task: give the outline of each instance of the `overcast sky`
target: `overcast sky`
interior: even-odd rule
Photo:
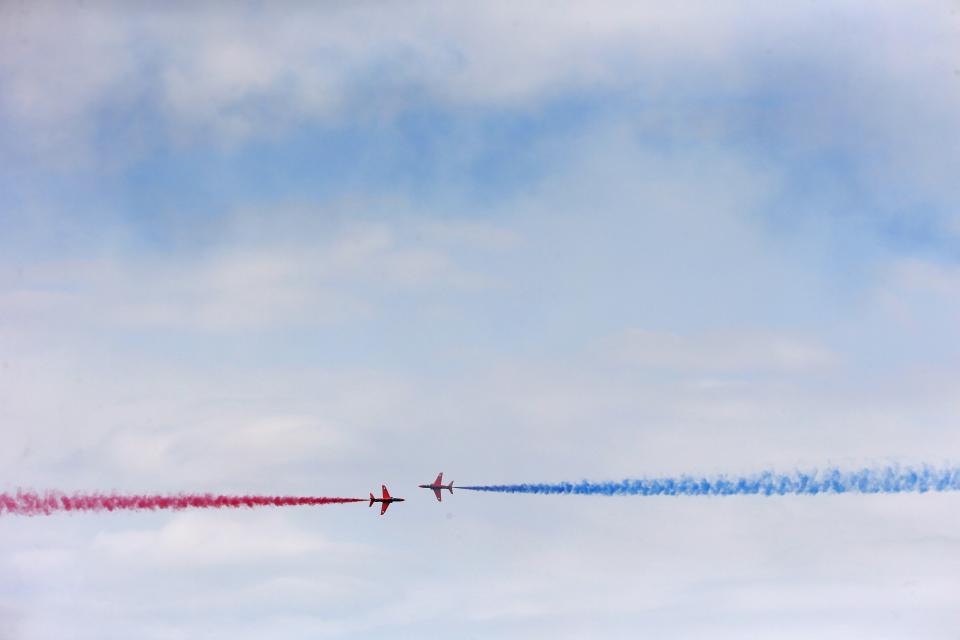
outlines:
[[[440,504],[420,488],[440,471],[457,484],[602,480],[675,474],[960,462],[960,3],[824,2],[536,3],[172,3],[162,9],[137,4],[9,2],[0,8],[0,488],[364,496],[383,482],[406,500],[381,517],[363,505],[247,511],[0,517],[0,640],[326,638],[957,638],[960,621],[960,495],[631,498],[454,493]]]

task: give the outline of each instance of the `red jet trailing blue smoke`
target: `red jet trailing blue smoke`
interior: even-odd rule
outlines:
[[[375,502],[383,503],[382,504],[380,515],[382,516],[387,510],[391,503],[405,501],[403,498],[399,498],[391,497],[385,485],[382,485],[382,498],[375,498],[373,493],[369,493],[369,507],[372,507]]]
[[[441,489],[447,489],[452,495],[453,489],[453,481],[446,485],[442,485],[443,477],[443,473],[441,472],[432,484],[427,484],[417,485],[421,488],[427,488],[433,490],[438,502],[442,502],[442,498]]]

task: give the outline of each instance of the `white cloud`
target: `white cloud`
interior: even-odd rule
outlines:
[[[890,271],[889,286],[890,288],[930,293],[941,297],[945,300],[956,299],[960,290],[960,268],[952,264],[937,263],[918,259],[904,259],[893,265]]]
[[[216,332],[244,331],[284,327],[338,323],[369,315],[390,292],[423,293],[481,289],[492,285],[488,276],[457,265],[456,245],[465,241],[498,247],[509,235],[493,227],[478,224],[467,227],[424,225],[425,234],[414,235],[391,223],[345,223],[342,227],[318,236],[267,238],[251,244],[221,242],[201,254],[184,256],[183,260],[151,260],[139,255],[114,255],[98,259],[49,262],[35,267],[29,279],[15,279],[0,290],[0,322],[40,326],[69,315],[75,323],[89,327],[136,329],[178,329]]]
[[[133,36],[130,32],[132,25],[111,12],[85,11],[49,4],[39,3],[31,6],[4,5],[0,10],[0,113],[11,119],[7,126],[29,132],[30,146],[38,153],[57,163],[71,164],[79,158],[95,133],[93,115],[97,109],[124,103],[136,90],[128,81],[138,74],[138,59],[127,52]]]
[[[346,554],[357,555],[366,552],[362,546],[327,541],[317,532],[305,532],[294,527],[286,520],[264,514],[257,518],[238,518],[227,513],[185,513],[175,515],[159,529],[116,531],[98,534],[93,541],[92,551],[129,570],[143,570],[158,566],[170,566],[173,562],[182,567],[202,567],[208,565],[227,565],[233,567],[298,559],[302,561],[308,557],[335,558]]]
[[[0,640],[15,640],[21,637],[20,633],[18,629],[19,625],[19,615],[15,610],[6,606],[7,605],[0,600]]]
[[[909,331],[914,337],[914,346],[925,345],[924,353],[929,353],[928,349],[948,356],[954,353],[951,336],[957,336],[956,328],[960,319],[960,268],[949,262],[927,260],[915,258],[904,258],[894,261],[883,271],[883,278],[876,286],[875,295],[881,309],[897,323],[897,328],[902,331]]]
[[[610,350],[618,360],[626,364],[647,368],[672,370],[687,373],[730,373],[784,371],[799,371],[822,368],[836,363],[836,356],[822,346],[789,336],[770,334],[757,334],[737,333],[688,336],[640,330],[632,330],[612,342]]]
[[[165,423],[156,427],[139,421],[126,426],[114,424],[114,429],[102,444],[102,452],[107,458],[103,461],[130,475],[162,477],[171,469],[180,469],[180,483],[188,476],[201,483],[232,477],[239,480],[252,470],[261,473],[294,465],[330,465],[361,452],[359,434],[351,432],[346,424],[321,424],[315,416],[269,415],[251,417],[249,407],[246,413],[233,411],[219,405],[216,412],[200,412],[182,425]],[[143,403],[131,412],[131,419],[141,411],[148,410],[149,403]],[[211,461],[217,461],[215,468],[210,468]]]
[[[75,568],[77,560],[76,555],[71,548],[41,547],[39,548],[27,549],[13,553],[11,557],[11,564],[18,571],[30,574],[41,574],[55,575]]]
[[[52,157],[93,133],[98,112],[141,104],[155,106],[168,133],[184,145],[211,139],[232,142],[277,135],[306,120],[333,123],[389,118],[423,100],[453,107],[534,108],[552,98],[573,91],[637,90],[648,107],[675,111],[690,91],[747,96],[764,89],[770,67],[806,71],[828,83],[803,100],[778,126],[793,132],[795,144],[829,145],[838,132],[848,142],[869,144],[883,167],[891,163],[903,172],[922,160],[935,142],[952,158],[958,153],[956,138],[943,135],[960,103],[960,93],[950,65],[956,32],[946,2],[913,4],[845,2],[827,7],[749,2],[720,5],[706,2],[668,8],[619,1],[588,7],[574,3],[491,3],[453,8],[428,2],[398,7],[372,5],[229,8],[205,7],[58,6],[22,5],[5,9],[5,35],[0,40],[0,86],[5,87],[4,111],[32,134],[27,144]],[[943,187],[943,171],[927,161],[911,178]],[[910,113],[925,113],[926,125],[919,132]],[[848,25],[846,38],[833,38],[832,26]],[[695,128],[702,114],[684,124]]]
[[[270,207],[240,211],[187,249],[134,251],[125,241],[69,247],[69,259],[27,255],[20,275],[11,265],[0,273],[0,463],[8,482],[37,488],[362,494],[384,482],[409,500],[381,518],[364,505],[285,511],[114,514],[0,520],[0,638],[258,638],[486,636],[535,638],[616,637],[951,637],[960,622],[954,602],[957,518],[948,495],[702,500],[587,499],[454,493],[439,506],[429,493],[409,488],[441,471],[458,483],[596,478],[795,467],[960,459],[956,358],[958,275],[947,264],[915,260],[876,266],[881,279],[843,280],[823,257],[827,230],[769,229],[758,223],[794,170],[729,148],[729,114],[704,114],[687,92],[735,96],[785,59],[809,64],[778,86],[789,98],[797,84],[847,80],[837,100],[790,103],[793,138],[820,150],[838,136],[876,134],[875,155],[888,168],[911,164],[953,117],[954,90],[935,75],[953,29],[931,9],[890,5],[795,8],[767,5],[662,8],[610,4],[610,11],[488,5],[465,8],[349,6],[245,13],[191,8],[149,15],[142,8],[31,10],[0,26],[0,70],[5,114],[46,152],[89,135],[91,113],[141,98],[183,145],[274,135],[307,120],[333,125],[389,117],[421,99],[449,107],[530,109],[577,88],[636,91],[659,106],[545,141],[530,154],[550,174],[483,218],[431,215],[423,203],[375,202],[293,212]],[[934,125],[900,157],[888,157],[927,114]],[[666,143],[637,144],[637,135],[653,131]],[[901,54],[923,41],[917,58]],[[860,239],[835,239],[845,250]]]

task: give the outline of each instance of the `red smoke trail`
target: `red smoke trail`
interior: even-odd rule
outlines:
[[[203,494],[151,495],[83,494],[66,495],[58,492],[39,493],[27,491],[18,491],[14,494],[0,492],[0,515],[5,513],[30,516],[47,515],[57,512],[87,511],[94,512],[124,510],[171,510],[237,508],[252,508],[266,506],[313,506],[367,501],[359,498],[278,496],[238,496]]]

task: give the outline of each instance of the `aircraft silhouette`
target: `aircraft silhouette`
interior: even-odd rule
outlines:
[[[382,516],[387,510],[391,503],[405,501],[403,498],[399,498],[391,497],[385,485],[382,485],[382,498],[375,498],[373,493],[371,492],[369,496],[369,507],[372,507],[375,502],[383,503],[382,504],[380,515]]]
[[[451,481],[446,485],[442,485],[443,477],[443,473],[441,472],[432,484],[427,484],[417,485],[421,488],[425,488],[432,489],[434,492],[438,502],[442,502],[442,498],[441,489],[447,489],[452,495],[453,485],[453,481]]]

